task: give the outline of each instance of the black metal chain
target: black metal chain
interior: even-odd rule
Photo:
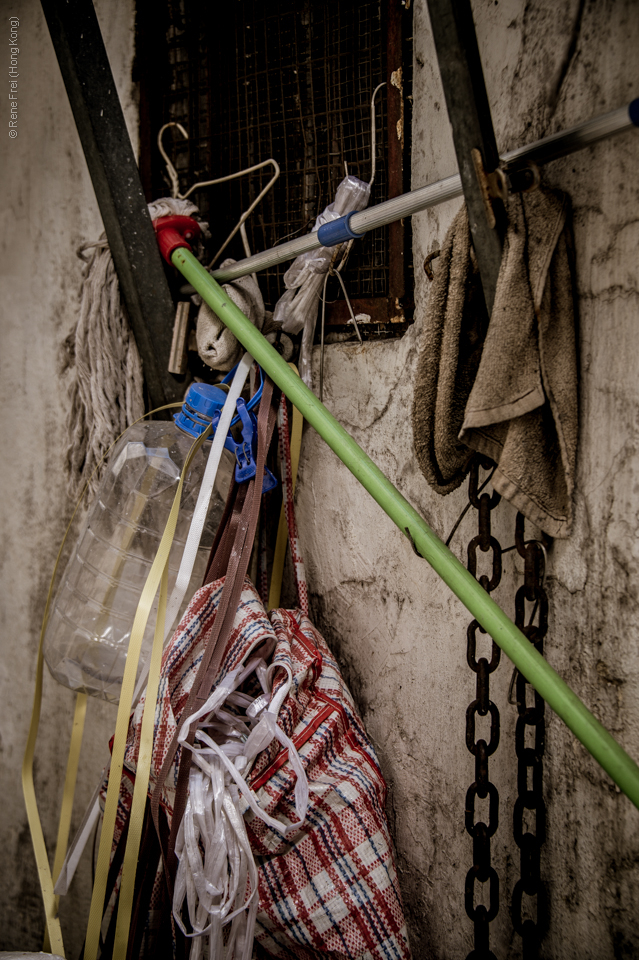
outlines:
[[[473,865],[466,875],[465,888],[465,910],[474,925],[474,948],[466,960],[495,960],[495,956],[489,948],[489,924],[496,918],[499,908],[499,878],[491,863],[490,842],[498,827],[499,799],[497,788],[489,779],[488,761],[498,747],[500,733],[500,718],[498,709],[490,699],[490,676],[496,669],[500,661],[500,649],[493,641],[490,661],[485,657],[476,658],[477,632],[486,633],[476,620],[472,620],[467,631],[467,658],[469,667],[476,675],[476,697],[469,705],[466,715],[466,744],[475,759],[475,779],[467,791],[465,813],[465,826],[473,841]],[[491,512],[501,499],[498,493],[479,495],[479,468],[490,469],[495,465],[485,457],[475,456],[470,470],[468,494],[470,503],[478,512],[479,533],[468,544],[468,570],[477,578],[477,550],[487,553],[492,552],[492,576],[481,575],[478,582],[489,594],[497,587],[501,579],[501,546],[491,532]],[[476,716],[484,717],[490,714],[490,735],[488,743],[483,737],[475,741],[475,726]],[[489,883],[489,906],[475,905],[475,883]],[[481,821],[475,822],[475,800],[489,799],[488,823]]]
[[[540,941],[545,929],[547,910],[545,891],[540,874],[540,851],[546,835],[546,814],[542,780],[545,743],[545,704],[543,698],[527,683],[526,679],[519,671],[516,675],[516,693],[518,716],[516,725],[515,744],[518,763],[517,778],[518,796],[514,806],[513,821],[514,838],[520,850],[520,876],[514,887],[511,908],[514,929],[522,938],[523,960],[536,960]],[[524,541],[524,516],[518,513],[516,523],[516,547],[525,564],[524,583],[516,593],[515,606],[516,612],[515,623],[542,656],[548,624],[548,599],[544,587],[546,558],[544,546],[537,540]],[[535,899],[532,909],[536,906],[536,921],[529,916],[524,920],[522,899],[524,894]],[[534,733],[534,745],[526,746],[528,729]],[[526,602],[534,604],[529,620],[526,624]],[[529,827],[534,812],[534,833]]]

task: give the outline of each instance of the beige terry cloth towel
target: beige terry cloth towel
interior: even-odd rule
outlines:
[[[457,441],[492,458],[498,464],[492,481],[494,488],[543,531],[554,537],[566,537],[570,534],[577,440],[577,368],[575,334],[575,314],[567,228],[568,199],[563,194],[540,188],[528,194],[511,196],[508,205],[508,227],[493,311],[472,388],[463,400],[465,411]],[[456,355],[441,356],[443,367],[458,369],[462,348]],[[468,233],[467,219],[458,218],[451,229]]]
[[[471,245],[466,207],[463,205],[448,232],[439,256],[427,312],[422,330],[416,374],[413,410],[414,447],[420,467],[431,487],[438,493],[447,494],[459,487],[467,473],[474,451],[458,439],[465,413],[466,404],[478,370],[488,323],[475,257]]]

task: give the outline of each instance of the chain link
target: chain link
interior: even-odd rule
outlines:
[[[513,834],[520,851],[520,874],[513,891],[511,908],[514,930],[522,937],[523,960],[536,960],[546,923],[547,907],[545,892],[540,873],[540,852],[546,836],[546,809],[544,800],[542,779],[545,744],[545,702],[518,671],[516,675],[516,698],[518,714],[515,737],[515,745],[518,764],[517,777],[518,795],[513,812]],[[515,623],[542,656],[548,624],[548,599],[544,587],[546,560],[545,547],[537,540],[524,541],[524,516],[520,512],[517,516],[515,538],[517,551],[524,560],[524,583],[517,591],[515,601]],[[529,917],[524,920],[523,899],[524,894],[535,901],[528,905],[527,914],[536,907],[536,921]],[[526,603],[534,605],[526,624]],[[534,731],[534,745],[527,746],[526,742],[530,737],[530,731]],[[534,813],[534,831],[529,828]]]
[[[489,779],[489,757],[493,755],[499,743],[500,731],[500,718],[498,708],[490,699],[490,675],[496,670],[500,660],[500,648],[492,641],[490,661],[485,657],[476,658],[477,630],[486,633],[477,620],[472,620],[467,629],[467,659],[469,667],[476,675],[476,696],[466,711],[466,745],[475,760],[475,779],[467,791],[465,809],[465,828],[473,840],[473,865],[466,875],[465,886],[465,910],[474,925],[474,948],[466,960],[496,960],[489,946],[489,924],[497,915],[499,908],[499,878],[491,863],[491,851],[490,842],[498,827],[499,799],[497,788]],[[501,547],[491,531],[491,513],[500,501],[499,494],[479,493],[479,468],[490,469],[495,465],[485,457],[475,456],[470,470],[468,494],[470,504],[478,511],[478,534],[468,544],[468,569],[477,579],[477,551],[491,554],[492,576],[480,575],[479,582],[489,594],[497,587],[502,576]],[[484,738],[476,740],[476,716],[490,716],[490,731],[488,743]],[[475,820],[475,799],[488,800],[488,823]],[[481,904],[475,905],[475,883],[488,884],[488,907]]]

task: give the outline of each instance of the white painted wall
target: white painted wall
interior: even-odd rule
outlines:
[[[2,304],[2,565],[0,707],[3,866],[0,870],[0,949],[39,949],[42,927],[39,897],[18,774],[30,711],[38,629],[53,560],[69,512],[63,471],[66,385],[57,372],[57,349],[74,322],[80,267],[74,248],[101,232],[100,218],[46,27],[37,0],[22,0],[20,15],[21,112],[18,140],[0,136],[5,195],[0,224]],[[473,851],[463,826],[465,792],[473,777],[473,762],[464,742],[465,708],[474,695],[474,679],[465,663],[465,632],[470,617],[311,430],[305,436],[298,497],[300,525],[316,621],[338,653],[379,753],[390,788],[389,804],[415,958],[460,958],[471,949],[471,927],[464,914],[462,889]],[[573,197],[580,306],[581,420],[575,534],[550,552],[551,619],[546,656],[634,756],[639,757],[638,683],[639,462],[634,436],[639,418],[635,332],[639,289],[636,249],[639,219],[639,135],[632,132],[545,168],[546,178]],[[579,1],[475,0],[474,10],[499,145],[505,150],[625,103],[639,92],[635,63],[639,29],[633,0],[585,3],[575,54],[551,111],[553,85],[568,46]],[[549,824],[543,866],[551,907],[550,928],[542,949],[545,957],[603,960],[639,953],[636,925],[639,815],[554,716],[549,718],[545,777]],[[446,536],[466,499],[463,489],[444,499],[432,493],[414,463],[411,432],[412,372],[429,290],[417,270],[417,323],[402,341],[327,348],[327,404],[440,535]],[[455,171],[454,154],[424,0],[415,5],[413,180],[415,187]],[[512,935],[507,905],[519,866],[510,826],[515,787],[514,710],[505,700],[512,670],[504,659],[491,685],[502,714],[502,745],[490,768],[503,802],[492,854],[501,877],[502,907],[493,927],[493,949],[499,959],[521,957],[520,940]],[[46,677],[43,729],[38,742],[37,783],[48,841],[53,842],[73,697]],[[100,0],[98,12],[131,131],[137,116],[131,88],[133,2]],[[98,776],[115,716],[111,707],[91,701],[77,814]],[[91,872],[87,861],[61,912],[70,957],[80,950]],[[416,266],[444,234],[459,203],[450,203],[414,218]],[[498,599],[510,613],[520,573],[510,553]],[[513,543],[514,510],[503,503],[496,524],[502,545]],[[460,558],[473,531],[468,517],[452,544]]]
[[[9,140],[7,101],[3,87],[0,128],[0,167],[3,172],[3,195],[0,213],[0,392],[3,416],[0,425],[0,541],[2,545],[0,614],[2,654],[0,661],[0,792],[2,813],[0,817],[0,949],[38,950],[42,947],[43,914],[20,784],[20,770],[31,710],[39,627],[55,556],[70,514],[64,475],[67,384],[58,374],[58,351],[75,321],[82,264],[74,253],[81,242],[98,238],[103,227],[53,48],[38,0],[22,0],[17,4],[1,3],[4,34],[10,14],[19,16],[19,137]],[[54,848],[74,696],[46,675],[42,721],[36,756],[36,783],[47,842]],[[133,1],[102,2],[95,4],[131,134],[137,143],[137,111],[130,77],[133,54]],[[90,698],[75,822],[76,826],[108,755],[107,743],[115,722],[115,709]],[[61,914],[69,956],[79,956],[90,890],[90,858],[86,858],[69,896],[62,901]],[[2,75],[8,71],[8,46],[2,45]]]
[[[472,862],[472,842],[464,829],[465,793],[474,776],[474,760],[465,748],[465,708],[474,697],[475,682],[464,658],[469,615],[310,429],[305,438],[298,498],[300,527],[316,621],[338,652],[379,753],[391,789],[389,804],[415,957],[460,958],[472,949],[472,928],[463,909],[464,878]],[[546,179],[572,196],[580,308],[581,426],[574,535],[549,551],[550,626],[545,655],[633,756],[639,757],[637,588],[639,499],[637,347],[639,192],[639,133],[633,131],[545,168]],[[580,3],[545,0],[475,0],[473,7],[499,147],[508,150],[623,104],[639,94],[636,60],[639,25],[634,2],[585,3],[574,54],[552,112],[550,105]],[[550,903],[550,928],[542,950],[545,957],[605,959],[639,954],[636,917],[639,894],[639,814],[554,716],[549,716],[545,770],[548,828],[542,866]],[[430,490],[413,459],[411,420],[414,366],[429,290],[420,265],[435,243],[441,243],[460,202],[456,200],[413,218],[417,292],[416,324],[401,342],[328,347],[325,381],[329,407],[440,536],[446,537],[467,498],[465,487],[444,499]],[[415,71],[412,180],[415,188],[456,171],[456,162],[425,1],[418,0],[414,9]],[[521,957],[521,940],[512,934],[508,903],[519,871],[519,853],[512,839],[512,809],[516,793],[514,743],[515,707],[506,704],[512,665],[504,658],[490,685],[502,716],[501,746],[489,766],[501,796],[500,827],[493,841],[493,863],[501,877],[502,906],[491,929],[496,957]],[[504,559],[507,575],[494,596],[514,616],[514,587],[522,581],[511,552]],[[502,502],[498,536],[504,547],[514,543],[514,510]],[[463,561],[467,541],[476,533],[469,513],[452,544]]]

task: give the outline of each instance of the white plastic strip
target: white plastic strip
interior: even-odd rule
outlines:
[[[54,893],[59,896],[66,895],[86,845],[98,819],[100,813],[99,800],[99,794],[105,771],[103,773],[86,810],[84,817],[71,846],[68,851],[59,875],[55,882]]]
[[[230,387],[213,440],[182,558],[175,586],[168,605],[166,619],[165,641],[169,634],[184,597],[190,581],[224,445],[236,408],[236,401],[240,396],[254,360],[249,353],[245,353],[239,364]],[[101,778],[63,865],[55,886],[54,892],[59,895],[66,895],[81,856],[99,815],[99,792],[102,782]],[[136,685],[133,701],[135,706],[145,684],[148,673],[148,664],[145,664]]]
[[[179,829],[175,848],[178,861],[174,890],[173,915],[182,932],[193,940],[190,953],[191,960],[201,960],[205,954],[204,938],[208,937],[208,957],[217,960],[250,960],[253,954],[254,929],[259,905],[257,869],[241,812],[240,793],[255,815],[284,837],[300,829],[305,819],[310,795],[304,768],[294,745],[277,723],[279,711],[294,681],[291,670],[281,664],[268,667],[264,659],[254,656],[247,664],[229,671],[200,709],[182,722],[178,739],[182,746],[193,753],[193,765],[190,772],[187,804]],[[265,813],[245,778],[255,758],[275,737],[288,751],[289,759],[296,774],[295,805],[298,821],[286,824]],[[255,699],[236,690],[254,670],[265,693]],[[288,677],[269,704],[267,696],[269,674],[284,668]],[[185,902],[191,925],[188,933],[182,917]],[[197,723],[194,745],[188,744],[188,732]],[[241,709],[232,714],[225,705]]]
[[[240,396],[254,360],[249,353],[245,353],[237,368],[221,413],[219,424],[215,432],[190,527],[175,585],[167,606],[165,636],[165,641],[171,633],[176,618],[190,582],[212,493],[224,446],[236,408],[236,401]]]

